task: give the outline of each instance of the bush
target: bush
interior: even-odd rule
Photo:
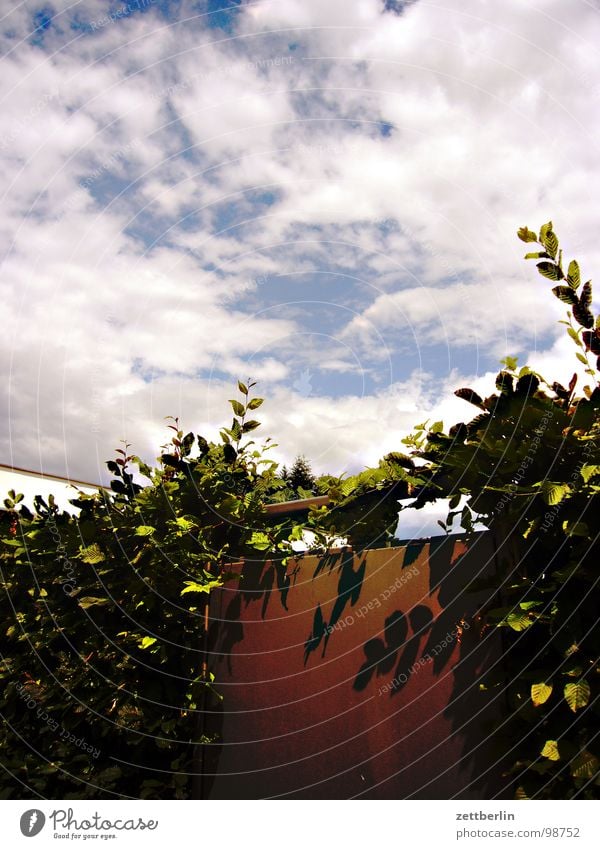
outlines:
[[[205,665],[205,607],[209,592],[227,577],[228,564],[241,558],[265,557],[265,550],[288,552],[291,525],[269,523],[263,506],[275,478],[275,463],[265,458],[265,450],[241,441],[259,425],[246,415],[259,407],[263,400],[249,397],[249,388],[240,383],[242,401],[232,400],[234,415],[231,427],[223,430],[220,446],[182,430],[174,419],[172,441],[154,470],[123,449],[107,464],[114,477],[110,492],[82,495],[70,502],[80,510],[78,517],[57,509],[53,499],[36,498],[33,515],[14,492],[9,494],[0,539],[0,568],[4,591],[0,601],[0,631],[3,636],[0,746],[4,768],[0,778],[0,793],[5,799],[35,794],[51,798],[94,798],[98,797],[185,798],[198,795],[198,752],[202,742],[201,709],[211,683]],[[148,482],[143,487],[134,480],[133,467]]]

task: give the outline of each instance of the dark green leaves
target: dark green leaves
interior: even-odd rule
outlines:
[[[559,266],[549,261],[538,262],[536,266],[540,274],[550,280],[557,281],[563,278],[563,273]]]
[[[600,330],[594,329],[595,330],[584,331],[582,334],[582,338],[586,349],[595,355],[600,355]]]
[[[484,410],[483,404],[483,400],[477,393],[472,390],[468,388],[460,388],[462,389],[455,390],[454,394],[458,397]]]
[[[570,305],[576,304],[578,300],[577,296],[572,288],[568,286],[555,286],[552,290],[556,297],[563,302]]]
[[[513,380],[512,375],[505,371],[501,371],[496,377],[495,383],[496,387],[501,393],[506,394],[511,394],[513,391]]]
[[[594,327],[594,317],[592,313],[583,301],[580,299],[579,303],[574,304],[572,310],[573,316],[581,326],[590,329]]]
[[[223,448],[223,453],[225,462],[230,463],[234,463],[237,458],[237,453],[231,444],[225,444]]]

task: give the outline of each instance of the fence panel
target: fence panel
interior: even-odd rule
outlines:
[[[220,742],[204,747],[202,795],[206,798],[490,798],[501,791],[490,728],[503,711],[502,696],[479,688],[482,670],[501,661],[500,639],[493,629],[480,638],[476,613],[487,594],[473,585],[496,569],[492,535],[479,533],[469,544],[455,536],[418,541],[400,547],[366,551],[360,554],[345,549],[322,557],[307,556],[288,563],[245,564],[243,576],[213,595],[210,611],[209,665],[215,676],[215,686],[224,696],[222,705],[207,705],[206,732],[218,735]]]

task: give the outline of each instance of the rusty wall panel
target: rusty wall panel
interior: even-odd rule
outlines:
[[[342,551],[322,557],[307,556],[287,564],[287,570],[278,564],[245,564],[243,578],[215,594],[211,603],[210,660],[216,687],[224,696],[222,708],[208,705],[207,731],[218,734],[222,742],[205,748],[203,795],[207,798],[455,798],[490,798],[500,789],[492,777],[495,758],[489,743],[490,722],[502,707],[479,687],[480,670],[500,658],[499,640],[493,631],[479,641],[474,618],[483,595],[470,589],[471,582],[495,568],[492,537],[482,533],[468,546],[456,538],[442,538],[358,554]]]

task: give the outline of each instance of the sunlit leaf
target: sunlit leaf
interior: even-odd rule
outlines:
[[[521,241],[528,242],[537,242],[538,240],[536,233],[530,230],[526,226],[520,228],[517,232],[518,237]]]
[[[541,486],[542,497],[548,506],[554,506],[562,501],[570,491],[569,485],[545,480]]]
[[[100,598],[87,596],[85,597],[78,598],[78,603],[83,609],[87,609],[94,606],[103,606],[109,604],[109,599],[105,598]]]
[[[586,750],[582,750],[571,762],[571,775],[576,778],[585,779],[592,779],[600,769],[600,762],[596,756]]]
[[[568,284],[574,289],[577,289],[580,284],[580,270],[577,261],[572,260],[568,266],[567,279]]]
[[[539,706],[545,703],[549,698],[552,693],[552,684],[548,684],[544,682],[536,683],[531,685],[531,698],[535,707]]]
[[[582,679],[580,681],[566,684],[564,688],[564,697],[573,713],[583,708],[588,704],[590,695],[590,687],[586,680]]]
[[[100,547],[96,542],[91,545],[80,549],[80,558],[84,563],[95,564],[105,561],[105,556]]]
[[[238,416],[243,416],[245,411],[244,405],[238,401],[231,398],[229,402],[231,405],[234,413]]]
[[[558,746],[558,742],[555,740],[547,740],[544,745],[540,753],[544,757],[552,761],[556,761],[560,760],[560,756]]]

